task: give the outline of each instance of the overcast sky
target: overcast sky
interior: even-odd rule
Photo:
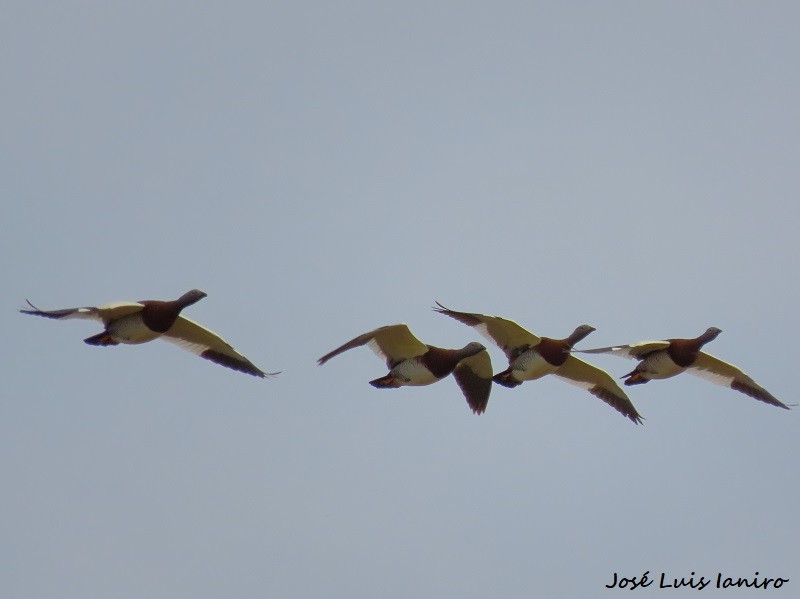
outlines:
[[[784,577],[792,580],[770,596],[796,596],[799,587],[798,409],[787,413],[689,374],[628,389],[646,423],[638,427],[578,387],[551,377],[512,389],[494,387],[486,414],[473,416],[452,377],[429,387],[377,390],[366,383],[387,370],[366,347],[352,350],[318,368],[316,358],[351,338],[381,325],[404,321],[423,342],[453,348],[480,339],[473,330],[430,309],[436,299],[451,308],[510,317],[539,335],[564,337],[582,322],[597,327],[580,348],[699,334],[711,325],[724,331],[706,350],[739,366],[785,403],[798,403],[791,381],[798,365],[798,165],[800,161],[800,9],[796,2],[91,2],[10,2],[0,21],[0,151],[3,357],[0,415],[0,596],[17,598],[408,597],[605,597],[614,572],[627,576]],[[274,380],[260,380],[211,364],[165,342],[97,349],[81,341],[101,329],[97,322],[35,319],[18,313],[26,298],[46,309],[124,300],[173,299],[193,287],[209,294],[185,314],[216,331],[264,370],[282,370]],[[589,359],[617,377],[634,364],[609,355]],[[500,349],[489,347],[496,372],[507,365]],[[653,585],[636,596],[679,594]],[[736,596],[764,596],[764,590],[738,590]]]

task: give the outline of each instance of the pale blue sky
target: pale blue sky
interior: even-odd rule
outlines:
[[[724,331],[707,350],[738,365],[787,404],[798,402],[791,381],[797,360],[798,165],[800,161],[799,7],[793,2],[403,2],[9,2],[0,21],[1,146],[4,353],[0,410],[0,595],[13,598],[270,597],[605,597],[612,572],[787,577],[793,580],[773,597],[795,595],[799,584],[798,411],[782,411],[688,375],[629,389],[646,423],[638,428],[581,389],[552,378],[494,390],[485,416],[471,415],[454,381],[384,392],[366,384],[386,369],[365,347],[317,367],[316,358],[354,336],[380,325],[404,321],[425,342],[454,348],[477,338],[473,330],[429,310],[435,299],[455,309],[508,316],[541,335],[562,337],[584,322],[597,327],[583,347],[698,334],[713,324]],[[194,286],[209,294],[186,315],[216,330],[260,367],[284,372],[269,382],[234,373],[159,341],[139,347],[93,348],[81,341],[99,330],[93,322],[34,319],[17,314],[26,297],[44,309],[179,295]],[[607,355],[591,359],[617,377],[633,364]],[[505,366],[502,353],[490,348],[496,370]],[[663,596],[651,587],[636,596]]]

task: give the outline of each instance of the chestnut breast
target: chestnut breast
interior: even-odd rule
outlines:
[[[666,350],[671,359],[679,366],[686,368],[694,364],[700,350],[701,344],[693,339],[669,339],[670,344]]]
[[[171,302],[152,300],[141,301],[144,306],[141,312],[142,321],[150,330],[161,333],[165,333],[175,322],[180,312],[180,308]]]
[[[459,358],[456,354],[456,350],[450,349],[445,349],[432,346],[428,346],[430,350],[419,358],[422,363],[429,369],[435,377],[442,378],[450,374],[455,368],[459,362]]]
[[[540,343],[533,348],[536,351],[550,364],[554,366],[561,366],[567,359],[569,355],[570,345],[566,340],[559,340],[543,337]]]

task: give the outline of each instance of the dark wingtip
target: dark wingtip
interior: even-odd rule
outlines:
[[[435,300],[435,302],[436,306],[432,307],[432,310],[440,313],[452,311],[441,304],[441,303]]]
[[[260,378],[264,378],[280,374],[280,372],[268,373],[261,370],[245,358],[243,361],[229,355],[209,348],[198,355],[203,358],[217,364],[233,370],[239,372]]]
[[[281,371],[271,372],[266,372],[253,365],[252,368],[246,366],[238,367],[234,366],[230,366],[221,362],[222,361],[211,360],[221,365],[232,369],[233,370],[254,376],[263,379],[267,378],[271,378],[281,374]]]
[[[34,305],[26,298],[25,301],[33,310],[24,309],[24,308],[19,310],[19,312],[27,314],[31,314],[35,315],[41,312],[41,310],[39,309]]]
[[[469,403],[469,406],[475,415],[481,415],[485,413],[488,407],[489,398],[487,397],[484,401],[478,402],[474,402],[474,405]]]

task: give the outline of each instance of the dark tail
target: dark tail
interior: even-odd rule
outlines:
[[[395,378],[390,374],[368,382],[373,386],[377,388],[396,388],[400,386],[397,382]]]
[[[512,377],[512,369],[508,369],[493,376],[493,381],[496,383],[508,388],[513,388],[519,386],[522,382],[517,380]]]
[[[647,383],[650,379],[644,377],[637,371],[635,370],[620,377],[621,378],[627,378],[624,382],[625,385],[628,386]]]
[[[120,343],[113,339],[107,331],[104,331],[100,333],[91,337],[85,339],[84,342],[90,345],[99,346],[110,346],[117,345]]]

